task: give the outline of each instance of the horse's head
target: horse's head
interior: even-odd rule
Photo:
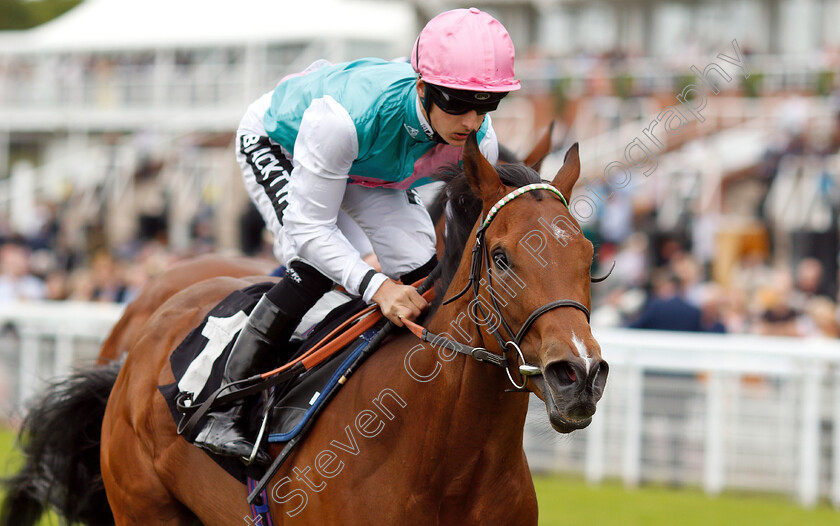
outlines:
[[[531,378],[525,386],[545,402],[551,424],[559,432],[569,432],[588,426],[604,390],[609,366],[601,358],[601,349],[591,333],[589,322],[592,245],[585,237],[566,205],[581,171],[577,145],[569,149],[563,166],[550,184],[534,185],[518,188],[504,185],[498,173],[483,157],[473,136],[464,147],[464,170],[471,189],[481,200],[482,212],[473,235],[477,238],[469,271],[477,299],[473,301],[476,317],[484,321],[481,333],[486,346],[506,353],[513,381]]]

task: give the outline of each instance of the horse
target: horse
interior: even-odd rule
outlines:
[[[176,265],[153,278],[141,291],[137,298],[127,306],[121,317],[111,330],[103,343],[96,364],[103,365],[120,360],[128,351],[132,342],[136,340],[142,327],[154,311],[177,292],[191,285],[213,277],[226,276],[236,278],[271,274],[277,263],[265,259],[238,257],[228,257],[211,254],[187,260]],[[507,164],[520,163],[539,171],[542,161],[554,150],[553,143],[558,141],[554,136],[557,126],[553,121],[539,137],[531,151],[521,160],[509,149],[500,144],[499,162]],[[440,258],[443,254],[443,205],[445,201],[439,195],[430,208],[430,214],[436,226],[437,238],[437,253]]]
[[[103,365],[120,360],[128,351],[133,343],[139,336],[143,326],[156,309],[177,292],[191,285],[210,278],[221,276],[240,278],[251,276],[265,276],[271,274],[277,263],[265,259],[242,257],[226,257],[213,254],[208,254],[180,262],[153,278],[143,288],[137,298],[127,305],[122,315],[103,342],[96,364]]]
[[[493,524],[536,525],[538,512],[535,491],[521,442],[530,391],[545,402],[550,425],[563,434],[588,426],[603,392],[609,368],[589,327],[592,247],[566,206],[581,170],[576,144],[567,153],[565,163],[550,184],[541,183],[538,174],[525,166],[500,166],[497,171],[481,156],[473,133],[464,148],[464,176],[452,178],[445,192],[456,212],[450,215],[437,299],[424,319],[424,342],[410,332],[396,331],[345,384],[271,482],[269,507],[276,522],[283,524]],[[156,387],[175,381],[168,362],[170,352],[220,299],[248,285],[254,280],[219,277],[199,282],[172,296],[149,318],[123,363],[82,375],[45,399],[33,413],[44,420],[27,424],[33,442],[50,442],[44,435],[66,426],[56,442],[74,441],[102,417],[98,465],[89,455],[71,456],[57,448],[41,450],[38,465],[28,462],[4,507],[37,516],[36,495],[76,514],[70,519],[91,524],[108,524],[102,502],[105,495],[116,525],[226,525],[250,521],[243,486],[198,449],[178,436],[168,408]],[[42,488],[53,480],[71,480],[77,484],[50,492]],[[88,407],[87,419],[58,407]],[[271,444],[267,453],[276,457],[283,445]],[[101,469],[101,487],[94,484]]]

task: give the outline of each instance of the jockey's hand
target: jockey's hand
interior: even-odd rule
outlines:
[[[414,321],[428,305],[428,302],[418,293],[414,287],[400,284],[388,278],[379,288],[372,298],[373,302],[377,304],[385,317],[387,318],[398,326],[403,326],[401,318],[405,318]]]

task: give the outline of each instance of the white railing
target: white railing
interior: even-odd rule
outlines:
[[[593,331],[611,368],[606,391],[590,427],[569,435],[557,435],[548,425],[544,404],[533,396],[524,443],[532,471],[581,472],[593,484],[608,478],[620,478],[629,486],[656,482],[703,487],[711,495],[730,488],[791,494],[804,506],[813,506],[823,496],[840,508],[840,340],[704,334],[597,328]],[[106,304],[37,302],[0,306],[0,379],[5,380],[8,409],[18,416],[23,402],[38,392],[49,378],[69,371],[71,367],[89,365],[97,356],[101,342],[122,312],[122,306]]]
[[[5,352],[0,353],[4,363],[0,364],[0,392],[6,392],[5,413],[17,417],[27,401],[41,389],[49,379],[69,372],[73,367],[89,365],[95,361],[102,342],[123,311],[123,306],[103,303],[69,302],[23,302],[0,304],[0,346]]]

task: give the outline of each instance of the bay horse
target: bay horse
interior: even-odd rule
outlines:
[[[438,341],[459,342],[473,357],[420,341],[409,332],[397,332],[352,376],[269,484],[271,513],[280,524],[480,524],[537,525],[537,500],[522,444],[529,391],[545,402],[551,426],[563,434],[588,426],[605,386],[608,369],[589,327],[591,247],[566,205],[581,169],[576,144],[567,152],[566,162],[550,184],[541,184],[537,173],[523,166],[500,166],[498,172],[481,156],[473,133],[464,149],[464,176],[452,179],[446,193],[453,208],[438,290],[442,293],[423,323]],[[35,524],[8,519],[13,509],[38,517],[34,494],[64,510],[75,507],[71,520],[108,525],[109,515],[102,503],[106,494],[115,525],[250,525],[244,486],[178,435],[166,404],[156,387],[175,381],[167,359],[174,348],[220,299],[254,280],[220,277],[202,281],[172,296],[151,316],[123,364],[82,375],[29,414],[44,418],[42,427],[35,420],[26,428],[36,443],[65,423],[61,443],[92,429],[102,415],[99,462],[49,449],[40,455],[41,466],[28,462],[6,503],[5,524]],[[37,489],[73,470],[72,485],[51,492]],[[283,445],[271,444],[267,451],[274,458]],[[66,408],[87,407],[86,418]],[[99,468],[105,492],[96,485]],[[461,213],[477,208],[480,215]]]

